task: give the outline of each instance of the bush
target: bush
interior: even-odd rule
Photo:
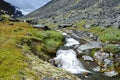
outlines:
[[[104,34],[100,36],[100,38],[103,42],[107,41],[114,42],[118,43],[116,42],[120,42],[120,30],[119,29],[109,28],[107,29],[102,33]]]
[[[110,44],[106,45],[104,48],[103,46],[103,50],[106,52],[108,52],[111,53],[109,52],[115,53],[119,53],[120,51],[120,47],[114,44]]]

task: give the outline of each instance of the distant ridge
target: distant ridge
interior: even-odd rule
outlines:
[[[6,11],[8,15],[13,15],[14,18],[18,17],[23,16],[22,12],[18,9],[20,8],[18,8],[13,5],[12,5],[9,3],[3,0],[0,0],[0,10],[2,10]]]
[[[52,0],[42,7],[23,17],[25,19],[29,18],[38,19],[38,20],[41,19],[45,19],[45,18],[50,20],[52,23],[52,21],[54,22],[55,21],[59,23],[63,22],[66,23],[70,23],[82,20],[87,20],[89,23],[90,25],[99,26],[105,26],[103,27],[109,26],[113,26],[117,28],[119,28],[120,26],[120,0]],[[91,24],[89,21],[93,21],[95,23]]]

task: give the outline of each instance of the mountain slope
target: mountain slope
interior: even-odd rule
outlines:
[[[53,22],[55,21],[59,23],[71,23],[82,20],[88,20],[86,21],[90,23],[89,24],[96,26],[102,26],[104,27],[109,26],[113,26],[119,28],[119,24],[120,8],[120,0],[53,0],[49,2],[49,3],[42,7],[31,13],[26,16],[22,17],[25,18],[42,19],[46,18],[50,20],[48,21],[53,21]],[[95,22],[92,24],[91,24],[91,20]]]
[[[18,17],[23,16],[22,12],[16,7],[7,2],[3,0],[0,0],[0,10],[7,11],[5,12],[9,15],[13,15],[14,18]]]

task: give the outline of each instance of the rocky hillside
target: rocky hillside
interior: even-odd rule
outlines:
[[[8,13],[6,14],[10,15],[15,18],[18,17],[23,16],[22,12],[16,7],[7,2],[3,0],[0,0],[0,11],[1,9],[0,14],[4,11],[4,13]]]
[[[37,20],[47,18],[48,21],[49,19],[49,21],[54,23],[54,22],[59,24],[62,23],[73,23],[78,21],[85,20],[90,26],[94,26],[109,27],[113,26],[117,28],[120,28],[120,0],[53,0],[49,2],[49,3],[33,12],[22,18],[26,18],[29,19],[27,18],[39,19]]]

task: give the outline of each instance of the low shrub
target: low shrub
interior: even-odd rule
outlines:
[[[107,41],[111,42],[118,43],[120,42],[120,30],[118,29],[111,28],[107,28],[107,30],[106,28],[102,35],[100,35],[100,40],[104,42]]]
[[[115,44],[107,44],[107,45],[103,47],[103,50],[106,52],[108,52],[111,53],[109,52],[114,53],[119,53],[120,51],[120,47]]]

